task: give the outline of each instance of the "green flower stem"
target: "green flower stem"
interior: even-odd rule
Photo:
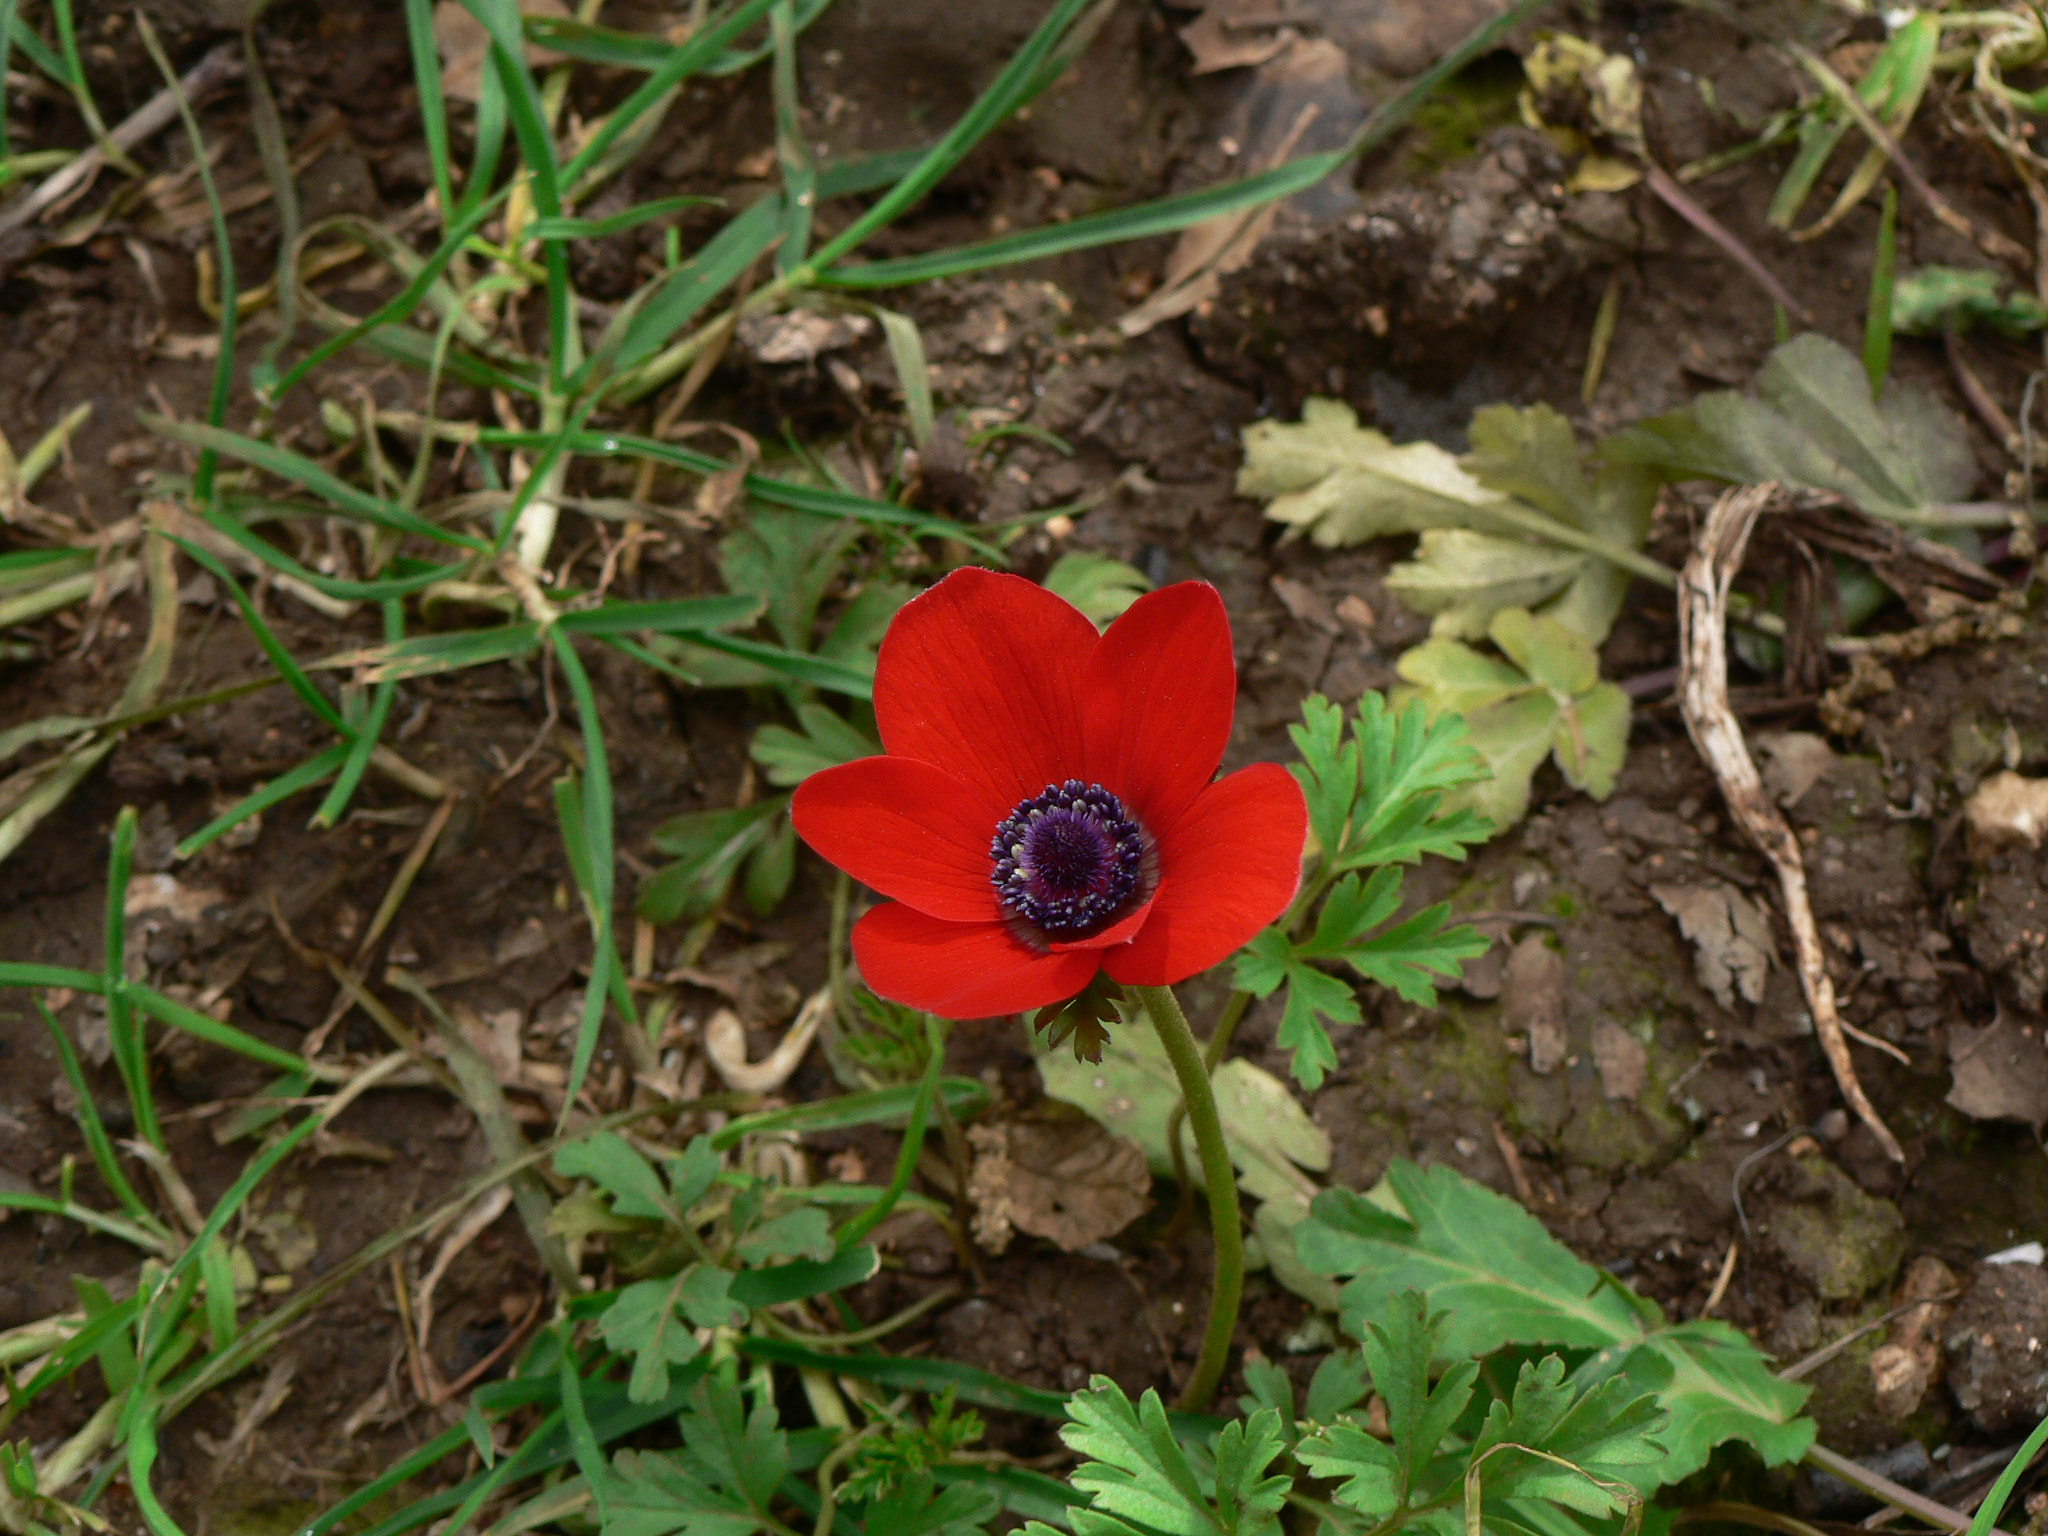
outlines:
[[[1206,1406],[1221,1381],[1234,1333],[1243,1286],[1244,1258],[1242,1223],[1234,1171],[1202,1053],[1175,995],[1168,987],[1130,987],[1126,996],[1146,1012],[1176,1073],[1195,1138],[1208,1195],[1214,1248],[1214,1273],[1208,1324],[1196,1369],[1176,1402],[1180,1409],[1194,1412]]]

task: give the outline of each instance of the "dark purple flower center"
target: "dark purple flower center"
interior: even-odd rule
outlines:
[[[1051,935],[1070,936],[1098,929],[1117,914],[1141,882],[1145,853],[1144,835],[1116,796],[1098,785],[1070,778],[1019,804],[999,825],[991,844],[992,882],[1001,903],[1009,912]]]

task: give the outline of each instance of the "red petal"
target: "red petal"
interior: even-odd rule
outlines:
[[[1236,681],[1228,619],[1218,592],[1206,583],[1185,582],[1143,596],[1111,626],[1088,661],[1084,690],[1088,777],[1119,795],[1155,837],[1176,820],[1214,776],[1231,731]]]
[[[864,983],[882,997],[951,1019],[979,1018],[1024,1011],[1065,1000],[1081,991],[1095,974],[1101,957],[1096,951],[1042,954],[1024,945],[1002,923],[948,923],[892,901],[869,911],[854,927],[851,946]]]
[[[880,647],[874,696],[878,727],[888,753],[933,763],[1002,802],[1003,811],[1082,771],[1082,675],[1097,638],[1093,625],[1066,601],[1020,577],[970,567],[959,569],[900,610]]]
[[[1139,908],[1106,929],[1080,940],[1050,942],[1047,948],[1057,953],[1087,950],[1098,950],[1128,942],[1147,923],[1158,896],[1157,886]]]
[[[820,855],[866,885],[935,918],[956,922],[997,922],[1002,914],[991,880],[990,844],[995,828],[1010,807],[991,808],[980,793],[938,767],[908,758],[870,757],[816,772],[797,788],[790,811],[797,831]]]
[[[1292,775],[1276,764],[1257,764],[1205,788],[1180,821],[1160,841],[1160,885],[1150,920],[1129,944],[1103,953],[1104,970],[1119,983],[1144,986],[1170,985],[1216,965],[1285,911],[1298,887],[1307,823],[1304,797]]]

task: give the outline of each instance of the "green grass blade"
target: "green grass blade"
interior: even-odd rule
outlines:
[[[135,986],[129,988],[136,1008],[166,1025],[284,1072],[304,1071],[305,1060],[294,1053],[272,1045],[236,1027],[216,1020],[147,987]]]
[[[451,171],[446,105],[441,89],[441,69],[433,29],[431,0],[405,0],[406,21],[422,127],[439,210],[445,229],[455,205]]]
[[[458,222],[466,223],[469,213],[485,201],[496,176],[504,145],[507,123],[507,102],[504,84],[494,68],[480,70],[479,91],[473,129],[474,147],[470,172],[462,198],[457,206]],[[429,67],[439,68],[438,57],[430,55]],[[509,184],[499,194],[510,192]]]
[[[388,679],[375,682],[369,709],[333,785],[312,819],[311,826],[326,829],[337,824],[367,769],[384,729],[396,696],[397,682]],[[404,638],[403,604],[394,598],[383,605],[387,644]]]
[[[518,621],[481,629],[412,637],[344,655],[339,662],[368,667],[371,679],[378,683],[405,681],[511,660],[534,652],[542,639],[539,625],[532,621]]]
[[[720,204],[724,200],[708,196],[677,196],[649,201],[606,218],[596,219],[568,216],[553,218],[536,218],[528,223],[524,232],[530,238],[545,240],[596,240],[622,233],[654,220],[694,207]]]
[[[296,484],[339,509],[390,530],[472,550],[483,548],[478,540],[435,525],[386,500],[351,485],[313,461],[286,448],[211,425],[175,420],[140,411],[137,418],[152,432],[176,442],[222,454]]]
[[[343,736],[354,736],[340,714],[290,655],[255,605],[224,565],[210,551],[175,535],[169,535],[182,551],[223,585],[235,602],[257,643],[278,673],[314,714]]]
[[[1180,194],[953,249],[823,270],[817,275],[820,286],[859,289],[901,286],[1180,230],[1206,220],[1266,203],[1317,184],[1344,163],[1349,151],[1339,150],[1303,157],[1263,173],[1196,192]]]
[[[783,184],[783,225],[776,255],[777,272],[787,275],[800,268],[807,253],[816,198],[816,165],[802,126],[795,51],[796,28],[791,0],[777,0],[770,13],[770,37],[773,59],[771,82],[777,153]]]
[[[909,1118],[922,1091],[921,1083],[854,1092],[774,1110],[737,1117],[711,1136],[714,1149],[726,1150],[748,1135],[788,1132],[809,1133],[867,1125],[891,1125]],[[988,1104],[988,1088],[974,1079],[959,1077],[940,1078],[936,1092],[943,1098],[949,1112],[960,1118],[973,1115]]]
[[[968,526],[953,520],[865,497],[830,486],[805,485],[768,475],[749,473],[744,482],[745,495],[764,504],[831,517],[851,518],[871,525],[902,528],[918,536],[957,540],[993,565],[1008,565],[1007,557]],[[685,446],[622,432],[578,432],[568,437],[567,450],[583,458],[640,457],[709,477],[731,469],[727,460]],[[546,445],[545,434],[486,428],[478,434],[483,445],[531,451]]]
[[[111,839],[105,907],[104,938],[104,998],[111,1053],[131,1105],[138,1135],[160,1150],[165,1147],[148,1080],[146,1034],[133,1017],[125,960],[125,911],[138,819],[133,806],[124,806],[118,815]]]
[[[890,1214],[909,1184],[923,1150],[929,1118],[943,1070],[944,1036],[936,1022],[927,1017],[926,1030],[930,1049],[926,1069],[914,1099],[891,1181],[879,1199],[849,1220],[836,1235],[837,1248],[843,1253],[853,1248]]]
[[[790,650],[771,644],[708,633],[692,637],[692,644],[756,664],[793,682],[868,701],[873,695],[873,679],[870,673],[828,658]],[[607,642],[626,654],[669,675],[694,685],[698,682],[685,667],[631,641],[615,637]]]
[[[611,113],[608,121],[562,170],[565,183],[574,184],[603,158],[614,142],[681,81],[699,72],[718,58],[727,43],[765,15],[774,0],[747,0],[722,19],[699,29],[677,47],[661,39],[646,40],[660,50],[661,58],[649,60],[650,76]],[[526,24],[529,35],[574,57],[577,49],[568,34],[572,24],[547,22],[533,17]]]
[[[71,968],[29,963],[0,961],[0,987],[31,987],[66,989],[100,996],[104,992],[104,977],[100,974]]]
[[[569,632],[597,636],[650,632],[694,635],[715,632],[754,621],[762,612],[763,600],[749,595],[728,596],[644,602],[608,602],[597,608],[562,614],[557,627]]]
[[[410,595],[436,583],[460,576],[466,568],[464,561],[436,566],[402,559],[393,565],[410,570],[410,574],[367,582],[346,581],[328,577],[305,566],[258,535],[231,514],[202,512],[202,517],[215,530],[272,569],[294,577],[326,595],[346,600],[379,601]]]
[[[1966,1536],[1990,1536],[2020,1480],[2048,1442],[2048,1420],[2044,1420],[2029,1436],[2006,1466],[1975,1513]]]
[[[463,208],[449,224],[443,239],[398,294],[353,324],[341,330],[314,347],[279,380],[272,397],[281,397],[313,370],[349,346],[382,329],[407,321],[470,238],[477,234],[510,193],[503,189],[484,198],[465,195]],[[471,182],[470,193],[476,193],[478,184]]]
[[[731,285],[771,245],[783,224],[780,195],[762,199],[728,222],[692,258],[666,277],[656,295],[638,311],[617,347],[612,366],[621,380],[638,364],[652,357],[671,337]],[[623,390],[614,385],[620,404],[639,397],[630,387]]]
[[[505,87],[507,114],[527,172],[535,211],[542,219],[562,216],[560,170],[549,116],[527,63],[517,6],[497,0],[462,0],[463,5],[490,33],[492,45],[488,61]],[[549,328],[549,388],[560,392],[577,334],[565,247],[560,240],[542,240]]]
[[[221,1239],[216,1237],[201,1248],[200,1263],[210,1348],[217,1350],[233,1343],[238,1334],[233,1277],[227,1250]]]
[[[238,291],[231,239],[203,135],[176,73],[143,12],[137,12],[138,31],[174,98],[190,147],[209,213],[214,239],[221,315],[218,327],[218,353],[207,413],[207,424],[216,430],[224,424],[234,381]],[[200,505],[213,505],[218,451],[202,447],[193,477],[193,500]],[[68,10],[68,0],[59,0],[60,15]]]
[[[1898,196],[1896,185],[1886,184],[1869,290],[1863,346],[1863,362],[1874,398],[1880,394],[1889,371],[1893,340],[1893,301],[1895,281]]]
[[[585,772],[580,793],[575,792],[573,780],[563,781],[572,793],[556,797],[574,867],[581,885],[593,932],[593,958],[583,1015],[569,1071],[562,1114],[564,1125],[585,1080],[602,1028],[606,999],[612,998],[629,1024],[634,1016],[617,947],[614,928],[616,864],[612,788],[600,713],[595,693],[570,635],[558,631],[553,637],[554,651],[580,718],[585,755]]]
[[[78,1103],[76,1118],[93,1160],[110,1192],[138,1224],[153,1228],[160,1225],[124,1173],[82,1070],[82,1066],[68,1035],[39,997],[32,1001],[57,1051],[62,1072]]]
[[[812,265],[820,272],[828,269],[923,198],[994,128],[1051,80],[1044,72],[1059,43],[1094,0],[1056,0],[1055,5],[1001,72],[946,135],[917,164],[856,221],[818,251]]]
[[[339,770],[348,757],[351,744],[345,741],[332,746],[308,761],[270,781],[232,806],[176,846],[177,858],[188,858],[247,819],[320,782]]]

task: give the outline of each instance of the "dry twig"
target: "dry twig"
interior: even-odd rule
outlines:
[[[1800,978],[1817,1034],[1845,1098],[1894,1161],[1903,1161],[1903,1151],[1864,1093],[1851,1060],[1807,887],[1800,844],[1766,792],[1727,697],[1726,628],[1729,588],[1758,515],[1778,490],[1770,483],[1731,490],[1716,500],[1679,579],[1681,710],[1691,738],[1714,774],[1733,818],[1774,867],[1794,941]]]

